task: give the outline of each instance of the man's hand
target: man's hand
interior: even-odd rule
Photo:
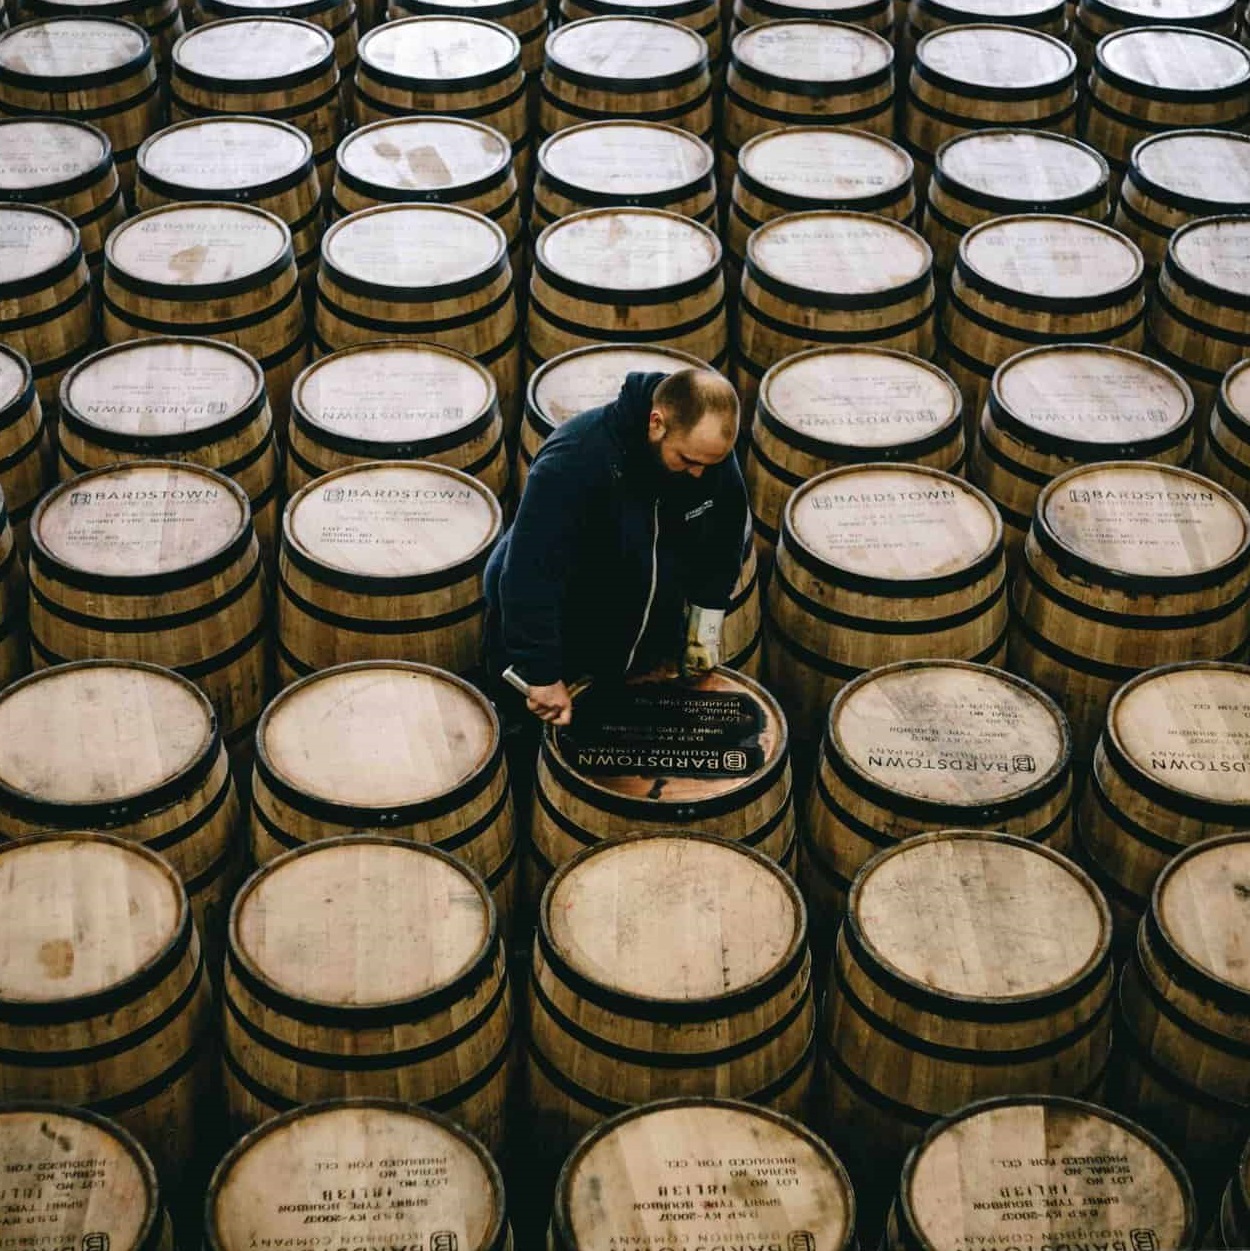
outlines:
[[[686,611],[686,633],[680,668],[682,678],[701,678],[720,664],[722,626],[725,615],[723,611],[706,609],[690,604]]]
[[[560,681],[554,684],[545,686],[530,686],[527,701],[527,708],[543,722],[560,726],[570,725],[572,718],[572,698],[564,682]]]

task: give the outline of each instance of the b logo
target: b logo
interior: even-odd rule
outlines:
[[[90,501],[90,493],[75,491],[70,493],[70,506],[73,507],[86,504]]]
[[[430,1238],[430,1251],[457,1251],[458,1245],[457,1235],[450,1231],[440,1231],[432,1234]]]
[[[329,488],[324,491],[323,496],[324,501],[328,503],[333,503],[342,502],[344,495],[344,488]]]
[[[1089,490],[1083,490],[1069,489],[1069,497],[1071,502],[1078,503],[1091,503],[1091,495]]]
[[[1159,1244],[1154,1229],[1138,1228],[1130,1231],[1130,1238],[1134,1251],[1159,1251]]]
[[[745,752],[738,749],[724,751],[722,760],[724,768],[729,771],[744,771],[747,766],[747,758]]]
[[[788,1244],[789,1251],[816,1251],[816,1241],[813,1234],[808,1231],[801,1230],[789,1233]]]
[[[1034,773],[1036,770],[1036,763],[1033,756],[1025,754],[1012,756],[1012,763],[1013,771],[1020,773]]]
[[[82,1251],[109,1251],[110,1241],[109,1236],[106,1232],[84,1233],[82,1240]]]

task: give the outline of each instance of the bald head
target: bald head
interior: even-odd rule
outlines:
[[[648,425],[648,439],[661,466],[670,473],[699,477],[704,470],[719,463],[732,453],[739,427],[739,406],[736,392],[723,376],[708,369],[686,368],[662,379],[654,391]]]

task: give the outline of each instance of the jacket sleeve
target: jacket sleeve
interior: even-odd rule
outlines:
[[[705,608],[723,610],[727,608],[740,573],[748,534],[748,500],[744,481],[736,457],[731,454],[718,468],[711,534],[688,573],[687,598],[690,603]]]

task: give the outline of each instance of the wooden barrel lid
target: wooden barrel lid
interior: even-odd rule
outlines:
[[[18,297],[50,285],[71,274],[81,258],[81,244],[77,228],[69,218],[57,212],[34,205],[2,204],[0,208],[0,298]]]
[[[500,724],[488,700],[467,682],[429,666],[398,662],[367,662],[343,666],[312,675],[280,693],[265,710],[257,730],[258,767],[263,777],[299,795],[354,808],[396,810],[448,796],[467,781],[482,774],[500,749]]]
[[[356,345],[319,359],[302,372],[292,390],[292,403],[297,422],[314,432],[316,441],[345,451],[383,458],[417,458],[468,439],[491,423],[495,410],[498,389],[489,371],[469,357],[450,348],[431,343],[391,342]]]
[[[103,349],[76,365],[64,378],[61,389],[61,421],[86,433],[95,443],[132,451],[141,440],[150,453],[203,445],[208,433],[252,421],[265,403],[264,375],[257,363],[242,350],[224,342],[201,338],[155,338],[131,340]]]
[[[149,1157],[124,1128],[84,1109],[41,1103],[0,1104],[0,1171],[8,1183],[0,1200],[0,1220],[6,1246],[75,1248],[87,1237],[100,1240],[87,1243],[114,1251],[149,1251],[159,1245],[162,1222],[156,1176]]]
[[[1029,1251],[1055,1247],[1130,1246],[1179,1249],[1194,1247],[1196,1212],[1192,1187],[1178,1159],[1159,1140],[1130,1121],[1102,1107],[1069,1099],[1029,1095],[978,1102],[936,1125],[904,1167],[901,1198],[906,1223],[928,1251],[956,1251],[967,1246],[1008,1247]]]
[[[1075,75],[1077,63],[1073,51],[1057,39],[1042,32],[1020,27],[985,24],[971,24],[946,27],[930,33],[920,40],[915,52],[918,69],[957,89],[962,86],[981,88],[1010,88],[1014,94],[1032,88],[1041,91],[1058,86]]]
[[[795,490],[786,506],[784,535],[787,549],[804,563],[879,587],[941,579],[952,589],[987,574],[1001,555],[1002,521],[992,502],[968,483],[948,473],[913,465],[868,464],[826,471]]]
[[[922,236],[900,223],[866,214],[843,211],[819,211],[789,214],[766,223],[751,234],[747,247],[747,271],[773,286],[802,300],[804,292],[855,298],[857,308],[865,296],[878,295],[883,303],[893,303],[922,288],[931,274],[932,254]]]
[[[1122,291],[1125,301],[1135,294],[1143,281],[1144,263],[1139,249],[1118,231],[1086,219],[1045,214],[1030,214],[990,219],[972,228],[959,242],[958,273],[973,286],[1010,303],[1024,296],[1033,301],[1054,301],[1078,312],[1082,301],[1089,301],[1099,308]]]
[[[1056,15],[1061,6],[1054,0],[921,0],[920,9],[921,13],[932,13],[939,17],[943,24],[972,21],[1023,26],[1033,26]]]
[[[733,63],[772,80],[804,84],[805,93],[813,93],[823,84],[857,84],[865,87],[890,75],[893,63],[893,51],[889,42],[877,34],[862,28],[838,23],[797,19],[769,22],[744,30],[734,38],[732,46]]]
[[[692,284],[698,289],[708,284],[720,270],[721,246],[716,234],[705,226],[676,214],[653,209],[619,207],[588,210],[565,217],[544,229],[535,246],[535,264],[543,277],[579,290],[599,302],[610,302],[605,293],[668,290],[675,292]]]
[[[1184,209],[1195,207],[1203,214],[1224,208],[1242,211],[1250,207],[1250,136],[1233,132],[1192,130],[1167,132],[1145,138],[1133,150],[1128,177],[1139,189],[1173,207]]]
[[[482,565],[502,528],[502,509],[489,489],[465,473],[432,462],[375,462],[334,471],[306,485],[288,503],[283,520],[283,546],[294,557],[362,579],[391,581]]]
[[[1242,361],[1232,367],[1225,376],[1221,384],[1218,400],[1223,420],[1239,431],[1250,424],[1250,363]],[[0,396],[4,395],[4,388],[0,384]]]
[[[1097,73],[1149,95],[1151,90],[1192,94],[1197,98],[1209,97],[1225,90],[1244,91],[1250,89],[1250,53],[1231,40],[1208,32],[1178,27],[1132,27],[1108,35],[1098,43],[1095,53]]]
[[[64,665],[34,673],[0,693],[0,807],[24,816],[51,805],[81,809],[82,824],[126,819],[125,801],[138,797],[153,801],[153,792],[191,788],[199,772],[207,772],[214,762],[219,737],[211,703],[191,682],[170,670],[137,662],[102,660]]]
[[[331,226],[322,240],[322,267],[358,294],[371,295],[388,290],[428,293],[429,298],[456,295],[468,283],[482,287],[507,266],[507,239],[501,227],[481,214],[449,205],[431,204],[386,204],[354,213]]]
[[[1212,585],[1232,576],[1250,561],[1250,514],[1230,493],[1198,474],[1169,465],[1131,462],[1111,462],[1079,467],[1051,481],[1039,497],[1033,530],[1038,540],[1064,567],[1090,576],[1102,586],[1126,579],[1128,587],[1141,587],[1143,578],[1156,591],[1163,589],[1159,579],[1169,579],[1169,590]]]
[[[160,857],[137,844],[97,834],[39,835],[0,846],[0,1014],[7,1004],[26,1008],[100,996],[155,968],[167,952],[190,941],[191,923],[186,894],[172,869]]]
[[[1074,139],[1058,134],[1027,130],[995,129],[969,132],[952,137],[938,151],[934,174],[938,185],[989,199],[995,207],[1041,204],[1052,210],[1082,208],[1106,194],[1110,171],[1105,159],[1094,149]]]
[[[1016,676],[985,666],[954,661],[907,661],[870,671],[843,688],[830,709],[828,734],[838,769],[849,771],[857,788],[866,786],[896,806],[898,796],[940,808],[992,808],[1003,816],[1013,800],[1026,799],[1031,806],[1066,783],[1070,767],[1071,735],[1063,713],[1047,695]]]
[[[187,192],[249,191],[254,195],[273,194],[296,184],[305,176],[313,154],[312,141],[298,128],[273,118],[221,116],[188,120],[166,128],[146,140],[138,151],[137,161],[142,183],[157,192],[188,199]]]
[[[502,182],[511,168],[512,152],[507,139],[491,127],[463,118],[430,116],[385,119],[353,131],[340,145],[337,152],[338,176],[345,184],[375,196],[380,189],[417,193],[438,189],[460,189],[467,198],[480,184]]]
[[[918,455],[926,445],[944,438],[961,417],[962,401],[959,389],[941,369],[917,357],[880,347],[820,347],[795,354],[773,366],[761,381],[759,421],[779,427],[785,442],[824,457],[845,448],[869,454],[883,448],[902,457],[904,450]]]
[[[686,188],[694,189],[713,176],[714,156],[710,147],[699,138],[675,127],[642,121],[608,119],[563,130],[548,138],[538,151],[539,166],[554,189],[569,189],[582,203],[636,203],[660,197],[675,198]]]
[[[15,351],[4,344],[0,344],[0,413],[6,413],[32,387],[32,376],[29,363]]]
[[[317,842],[273,860],[246,881],[232,905],[229,923],[229,961],[249,978],[293,1000],[346,1010],[404,1004],[458,985],[468,976],[479,976],[495,945],[497,918],[488,892],[476,873],[444,853],[413,842],[362,835]]]
[[[613,1251],[622,1246],[667,1248],[674,1240],[675,1220],[691,1245],[838,1250],[854,1244],[855,1198],[844,1168],[825,1143],[804,1126],[771,1110],[733,1101],[681,1099],[633,1109],[599,1127],[577,1147],[560,1176],[553,1215],[557,1246],[568,1251]]]
[[[1104,747],[1117,765],[1131,774],[1139,788],[1147,793],[1164,791],[1164,801],[1199,800],[1207,813],[1230,824],[1250,825],[1250,797],[1245,779],[1250,775],[1250,666],[1197,662],[1151,670],[1127,682],[1114,694],[1108,710]],[[1236,810],[1216,817],[1208,803]]]
[[[26,22],[0,34],[0,80],[20,83],[41,80],[57,80],[44,86],[45,90],[64,89],[71,84],[83,84],[92,80],[103,81],[124,68],[139,68],[151,60],[151,44],[144,31],[129,22],[106,18],[58,17]]]
[[[602,989],[655,1003],[713,1002],[750,992],[792,966],[806,946],[806,914],[796,888],[777,864],[741,845],[705,836],[677,832],[629,837],[598,844],[559,868],[544,893],[541,908],[542,943],[578,978]]]
[[[1091,6],[1094,10],[1123,16],[1121,24],[1128,26],[1137,26],[1151,23],[1189,25],[1201,25],[1213,18],[1232,14],[1234,6],[1229,0],[1093,0]]]
[[[477,1141],[442,1116],[399,1102],[353,1099],[302,1107],[269,1122],[243,1139],[218,1166],[209,1189],[205,1245],[211,1251],[245,1251],[262,1245],[309,1245],[310,1220],[320,1236],[358,1248],[419,1247],[439,1251],[502,1251],[506,1238],[503,1185],[497,1167]],[[370,1228],[360,1228],[367,1204]]]
[[[1167,265],[1186,279],[1190,279],[1200,293],[1206,293],[1218,300],[1223,296],[1239,307],[1250,294],[1250,267],[1244,262],[1250,243],[1250,216],[1199,219],[1179,228],[1168,243]]]
[[[371,73],[377,72],[394,85],[452,85],[463,80],[467,85],[485,77],[492,78],[519,65],[521,43],[512,31],[488,21],[460,16],[419,16],[390,21],[366,34],[358,46],[358,55],[362,65]]]
[[[301,20],[275,17],[229,19],[193,29],[179,39],[172,52],[176,78],[180,76],[206,84],[255,84],[253,89],[260,90],[266,83],[313,75],[334,63],[335,47],[333,34],[322,28]]]
[[[545,44],[545,60],[561,78],[573,76],[605,91],[646,91],[694,77],[707,68],[708,54],[707,42],[694,31],[670,21],[640,17],[608,16],[583,19],[562,26],[550,33]]]
[[[855,944],[879,966],[924,995],[964,1002],[1022,1003],[1067,991],[1100,975],[1109,961],[1111,929],[1109,909],[1095,885],[1073,862],[1038,844],[1006,835],[968,831],[949,831],[913,837],[877,856],[860,871],[851,888],[846,922]]]
[[[74,189],[96,182],[110,158],[112,149],[107,136],[93,126],[68,118],[6,118],[0,121],[0,195],[7,199],[20,200],[35,192],[50,198],[52,194],[70,195]]]
[[[797,126],[768,131],[747,141],[738,152],[738,176],[746,189],[762,191],[769,200],[785,207],[804,208],[823,202],[852,203],[863,209],[872,205],[859,202],[893,200],[911,181],[914,169],[912,158],[897,144],[871,133],[833,127]]]
[[[1136,450],[1142,455],[1179,443],[1185,436],[1193,420],[1194,400],[1188,385],[1173,370],[1145,356],[1117,348],[1093,344],[1054,344],[1028,350],[1009,359],[997,370],[992,384],[991,411],[997,424],[1023,436],[1028,443],[1087,461]]]

